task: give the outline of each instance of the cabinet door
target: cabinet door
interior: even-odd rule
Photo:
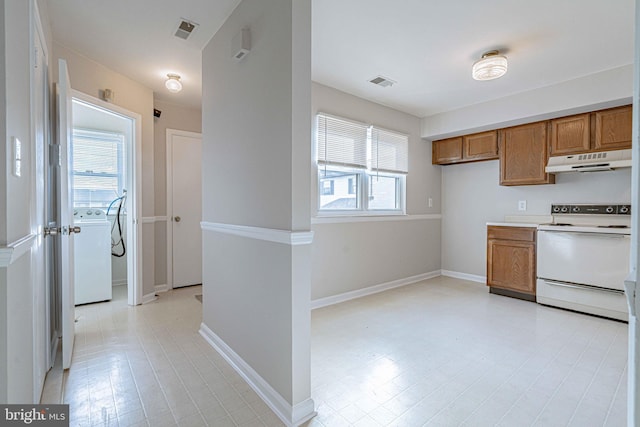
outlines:
[[[551,120],[551,132],[550,155],[564,155],[585,152],[590,150],[590,143],[591,139],[590,130],[590,113]]]
[[[435,141],[432,142],[432,164],[445,164],[456,163],[462,160],[462,156],[463,152],[462,147],[462,137],[456,137],[447,139]]]
[[[503,129],[500,136],[501,137],[499,154],[500,160],[500,185],[530,185],[555,183],[555,176],[546,174],[544,170],[548,159],[547,148],[548,137],[547,122],[538,122],[530,124]]]
[[[488,239],[487,256],[487,285],[529,294],[535,294],[535,243],[503,240]]]
[[[632,134],[632,106],[627,106],[618,108],[595,112],[595,149],[600,150],[610,150],[631,148]]]
[[[466,160],[479,160],[498,159],[498,146],[497,131],[493,131],[483,132],[481,133],[463,136],[463,158]]]

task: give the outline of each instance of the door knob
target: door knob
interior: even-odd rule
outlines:
[[[175,222],[179,222],[181,221],[181,217],[179,216],[175,216],[174,218]]]

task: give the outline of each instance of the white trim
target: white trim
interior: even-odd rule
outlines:
[[[290,404],[266,381],[230,347],[205,324],[201,322],[199,333],[232,367],[249,385],[261,398],[286,426],[298,426],[315,416],[314,403],[310,398],[294,406]]]
[[[392,281],[372,286],[332,296],[312,300],[310,305],[312,310],[348,301],[354,299],[386,291],[395,288],[404,286],[437,277],[441,275],[440,270],[435,271]]]
[[[142,206],[142,115],[124,108],[118,105],[110,103],[71,88],[71,97],[80,101],[100,108],[109,112],[117,114],[131,121],[132,125],[131,134],[133,145],[127,152],[128,171],[127,187],[134,190],[128,195],[126,220],[127,234],[127,246],[134,249],[127,251],[127,281],[129,285],[127,298],[129,305],[137,305],[142,303],[143,298],[142,294],[143,290],[142,275],[143,268],[142,249],[142,227],[138,227]]]
[[[141,223],[146,224],[151,224],[153,223],[167,221],[168,217],[166,216],[151,216],[147,217],[142,217],[141,219]]]
[[[26,236],[25,236],[6,246],[0,248],[0,268],[6,268],[31,250],[32,245],[35,242],[36,234],[32,233]]]
[[[166,284],[162,284],[158,285],[155,285],[155,292],[158,293],[162,293],[166,292],[171,288]]]
[[[471,274],[452,271],[446,270],[441,270],[441,275],[443,276],[461,279],[481,283],[486,283],[486,276],[475,275]]]
[[[143,295],[141,304],[146,304],[154,301],[158,298],[157,297],[154,290],[154,292],[147,294]]]
[[[441,220],[443,215],[439,214],[398,215],[388,215],[382,216],[374,214],[369,215],[347,216],[323,216],[323,215],[311,218],[311,224],[322,224],[345,223],[368,222],[399,221],[428,220]]]
[[[201,224],[202,230],[227,234],[250,238],[295,246],[296,245],[304,245],[311,244],[313,240],[314,231],[293,231],[247,226],[220,223],[202,222]]]

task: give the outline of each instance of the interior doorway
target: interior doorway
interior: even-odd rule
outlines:
[[[202,284],[202,234],[200,224],[202,220],[202,176],[201,169],[202,135],[198,133],[171,129],[166,130],[167,192],[167,279],[169,288],[174,288]]]
[[[127,290],[127,301],[129,305],[137,305],[142,303],[140,232],[137,219],[140,205],[140,170],[141,116],[137,114],[77,91],[72,91],[74,169],[71,173],[74,198],[74,209],[76,216],[87,213],[96,218],[95,213],[104,213],[109,223],[110,237],[110,254],[104,256],[110,257],[110,273],[108,283],[101,286],[125,286]],[[88,262],[83,255],[82,259],[76,259],[76,263],[81,262]],[[99,301],[77,300],[76,303],[95,302]],[[109,287],[109,300],[111,294]]]

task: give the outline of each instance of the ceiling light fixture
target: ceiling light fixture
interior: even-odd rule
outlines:
[[[472,75],[475,80],[492,80],[503,76],[507,71],[507,59],[504,55],[499,55],[499,51],[493,50],[482,55],[481,59],[474,63],[472,69]]]
[[[173,93],[177,93],[181,91],[182,89],[182,85],[180,81],[180,75],[176,74],[167,74],[167,80],[165,81],[165,85],[168,90]]]

